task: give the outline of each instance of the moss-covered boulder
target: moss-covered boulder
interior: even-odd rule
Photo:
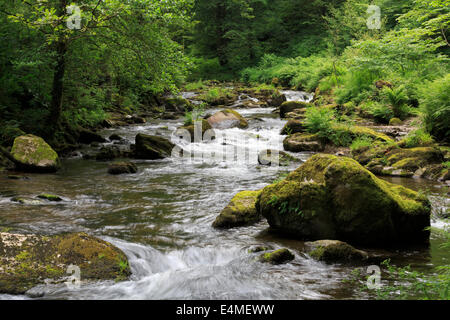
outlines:
[[[172,142],[162,137],[142,134],[138,134],[135,140],[136,142],[134,152],[135,157],[139,159],[148,159],[150,160],[163,159],[171,156],[172,151],[175,146]]]
[[[350,245],[344,242],[336,240],[321,240],[313,242],[306,242],[305,246],[309,255],[316,260],[321,261],[328,263],[342,263],[363,262],[368,260],[368,253],[364,251],[356,249]]]
[[[282,135],[289,135],[297,133],[303,133],[307,130],[305,130],[305,126],[303,122],[299,120],[291,119],[290,119],[283,128],[280,133]]]
[[[130,174],[137,173],[138,169],[136,165],[134,163],[125,161],[123,162],[115,162],[110,164],[108,168],[108,173],[114,175],[126,174]]]
[[[0,293],[15,294],[23,294],[31,288],[48,280],[55,282],[64,282],[66,277],[71,276],[67,271],[69,266],[73,265],[80,268],[81,281],[92,280],[125,280],[131,274],[127,258],[123,252],[111,244],[84,233],[80,233],[51,236],[29,235],[5,233],[0,233]]]
[[[285,118],[288,113],[293,111],[296,109],[304,109],[311,106],[311,104],[309,103],[297,101],[287,101],[283,103],[282,103],[280,107],[280,116],[281,118]]]
[[[303,152],[308,151],[315,152],[319,152],[324,150],[325,146],[321,140],[316,134],[302,133],[296,133],[289,136],[284,139],[283,144],[284,150],[292,152]]]
[[[288,249],[284,248],[285,249],[280,249],[275,251],[262,254],[259,258],[261,262],[273,264],[275,265],[284,264],[295,259],[295,255],[291,253]]]
[[[261,151],[258,155],[258,163],[262,165],[271,166],[288,166],[292,163],[297,163],[301,162],[301,160],[294,157],[285,152],[276,150],[272,150],[268,149],[270,150],[265,150]]]
[[[187,141],[192,142],[200,142],[204,140],[211,140],[209,139],[214,137],[214,131],[209,131],[210,137],[206,139],[205,134],[207,131],[212,129],[212,127],[208,121],[204,119],[201,120],[194,121],[194,123],[189,125],[182,126],[177,129],[176,134],[179,137]]]
[[[366,147],[362,149],[353,151],[352,154],[353,158],[363,165],[374,174],[389,176],[410,177],[414,176],[421,177],[425,177],[429,179],[438,180],[441,178],[440,171],[435,174],[431,174],[437,166],[441,166],[442,171],[445,169],[443,164],[444,156],[443,151],[436,147],[419,147],[406,149],[393,146],[380,145],[372,148]],[[426,171],[430,174],[424,175]]]
[[[242,191],[235,195],[229,204],[224,208],[220,214],[213,223],[213,228],[230,228],[250,225],[259,222],[261,219],[261,215],[256,211],[255,204],[260,191]]]
[[[430,224],[431,205],[424,195],[398,185],[392,184],[378,178],[351,158],[320,154],[312,157],[284,180],[266,187],[262,191],[256,204],[257,211],[265,217],[272,228],[284,233],[306,240],[334,239],[356,244],[375,246],[388,246],[398,244],[428,243],[429,231],[425,230]]]
[[[58,169],[60,164],[58,155],[42,138],[32,135],[23,135],[25,136],[20,136],[15,139],[11,152],[12,157],[14,158],[17,169],[21,171],[43,173],[47,173],[56,172]]]
[[[210,116],[207,120],[212,127],[218,129],[224,129],[235,128],[235,127],[239,128],[244,129],[248,127],[248,123],[246,119],[236,111],[231,109],[226,109],[221,111],[216,112],[214,115]]]

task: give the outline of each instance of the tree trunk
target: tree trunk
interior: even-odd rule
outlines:
[[[67,42],[62,34],[56,44],[56,64],[54,72],[51,96],[52,96],[49,120],[49,124],[54,128],[58,127],[60,123],[62,111],[63,94],[64,86],[64,79],[66,63]],[[63,16],[66,14],[67,6],[67,0],[59,0],[59,5],[57,8],[57,16]]]
[[[67,51],[66,43],[64,41],[57,42],[56,52],[57,50],[57,60],[53,79],[52,92],[51,94],[52,96],[50,114],[49,120],[51,125],[56,126],[60,123],[61,116],[62,112],[62,108],[64,84],[65,66],[66,68],[65,59],[65,55]]]

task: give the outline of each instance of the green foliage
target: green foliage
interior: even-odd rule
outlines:
[[[185,114],[184,125],[187,126],[191,125],[196,121],[201,120],[205,110],[206,106],[206,104],[202,103],[203,104],[193,106],[193,110],[189,111],[186,111]]]
[[[388,102],[391,106],[394,117],[401,118],[399,119],[404,120],[409,114],[409,109],[407,103],[409,100],[407,95],[404,86],[400,86],[392,88],[386,87],[383,89],[383,93],[384,97]]]
[[[434,81],[425,83],[421,88],[420,93],[421,110],[422,110],[424,117],[424,122],[426,130],[438,140],[450,140],[450,74],[447,74],[446,76],[439,78]]]
[[[430,134],[424,130],[422,129],[418,129],[408,134],[406,138],[404,138],[401,142],[405,147],[410,148],[418,147],[423,146],[427,146],[431,145],[435,142],[434,141]]]
[[[335,122],[334,117],[334,111],[327,108],[312,107],[307,109],[305,117],[304,124],[308,132],[318,134],[321,139],[327,139],[333,131],[332,127]]]
[[[371,147],[373,144],[373,140],[369,138],[365,137],[354,139],[350,147],[352,151],[355,151],[362,148]]]

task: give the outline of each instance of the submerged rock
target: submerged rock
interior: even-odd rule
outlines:
[[[77,233],[53,236],[27,235],[4,233],[0,233],[0,293],[13,294],[22,294],[48,279],[54,282],[62,282],[72,273],[68,273],[68,266],[73,265],[79,267],[81,280],[126,280],[131,273],[127,258],[123,252],[111,244],[84,233]]]
[[[18,170],[29,172],[44,173],[49,173],[56,172],[59,167],[59,159],[58,155],[42,138],[32,135],[24,135],[16,138],[12,147],[11,154],[15,161],[16,166]]]
[[[175,146],[172,142],[162,137],[142,134],[138,134],[136,137],[136,142],[134,152],[135,157],[139,159],[146,159],[150,160],[163,159],[171,156],[172,151]]]
[[[368,253],[364,251],[356,249],[350,245],[344,242],[336,240],[320,240],[313,242],[306,242],[305,245],[310,256],[315,259],[319,261],[323,261],[327,263],[337,263],[362,262],[368,260]]]
[[[260,257],[260,261],[262,262],[269,263],[277,265],[286,263],[295,259],[295,256],[288,249],[284,248],[285,249],[281,249],[271,252],[262,254]]]
[[[55,195],[44,193],[46,194],[42,194],[38,195],[38,198],[47,200],[53,202],[59,202],[64,200],[60,197]]]
[[[307,151],[314,152],[319,152],[324,150],[325,146],[322,142],[320,138],[315,134],[303,133],[296,133],[285,138],[283,142],[284,150],[292,152],[303,152]]]
[[[108,169],[108,173],[113,175],[126,174],[130,174],[137,173],[138,169],[136,165],[134,163],[130,162],[115,162],[111,164],[110,164]]]
[[[320,154],[312,157],[284,180],[266,187],[262,191],[256,203],[256,210],[266,218],[272,228],[281,232],[305,240],[335,239],[349,242],[353,244],[361,244],[380,247],[401,244],[428,244],[430,232],[426,230],[430,225],[431,204],[425,196],[409,189],[379,179],[351,158]]]
[[[260,191],[242,191],[235,195],[227,207],[224,208],[220,214],[213,223],[213,228],[230,228],[249,225],[261,221],[261,215],[256,211],[255,204]]]
[[[293,162],[301,162],[301,160],[294,157],[285,152],[276,150],[262,150],[258,155],[258,163],[262,165],[273,166],[288,166]]]
[[[13,202],[16,202],[21,204],[30,205],[40,205],[44,203],[40,200],[32,199],[21,197],[14,197],[10,200]]]
[[[220,111],[216,112],[214,115],[210,116],[207,120],[212,127],[218,129],[227,129],[237,127],[243,129],[248,128],[248,123],[246,119],[241,115],[237,112],[231,109],[227,109]]]

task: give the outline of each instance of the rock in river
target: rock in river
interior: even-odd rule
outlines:
[[[378,178],[355,161],[349,158],[320,154],[312,157],[284,180],[264,188],[255,205],[258,212],[265,217],[272,228],[288,235],[307,240],[335,239],[351,243],[381,247],[402,244],[425,244],[429,242],[429,233],[431,206],[427,198],[423,195],[407,188],[387,182]]]
[[[288,101],[281,104],[280,109],[280,116],[281,118],[285,118],[288,113],[293,111],[297,109],[303,109],[311,106],[311,104],[305,102],[295,101]]]
[[[258,163],[262,165],[271,166],[288,166],[291,164],[289,163],[301,162],[301,160],[294,157],[285,152],[276,150],[262,150],[258,155]]]
[[[204,140],[208,141],[214,139],[214,132],[212,129],[212,127],[208,121],[204,119],[196,121],[192,124],[179,127],[176,132],[177,136],[189,142],[200,142]]]
[[[321,240],[313,242],[306,242],[305,245],[307,249],[310,256],[315,259],[321,261],[328,263],[344,263],[359,262],[363,262],[368,260],[368,253],[364,251],[356,249],[348,244],[344,242],[336,240]]]
[[[171,152],[175,146],[172,142],[162,137],[142,134],[138,134],[136,137],[136,141],[134,153],[135,157],[139,159],[146,159],[150,160],[163,159],[171,156]]]
[[[285,249],[281,249],[271,252],[265,253],[260,256],[260,261],[263,262],[270,263],[276,265],[282,264],[286,263],[295,259],[295,256],[288,249],[284,248]]]
[[[15,139],[11,152],[12,157],[14,158],[17,169],[28,172],[47,173],[56,172],[59,167],[59,159],[58,154],[41,138],[30,134],[28,135],[20,136]]]
[[[258,196],[260,192],[258,191],[242,191],[235,195],[227,207],[224,208],[220,214],[213,223],[213,227],[218,228],[231,228],[241,226],[249,225],[257,222],[261,220],[261,217],[256,210],[255,205]]]
[[[244,129],[248,127],[248,123],[246,119],[241,115],[237,112],[231,109],[227,109],[220,111],[216,112],[214,115],[210,116],[207,120],[213,128],[220,129],[227,129],[236,127]]]
[[[136,173],[138,171],[137,167],[134,163],[130,162],[115,162],[111,164],[110,164],[108,168],[108,173],[113,175],[128,174]]]
[[[131,273],[127,258],[123,252],[111,244],[84,233],[79,233],[51,236],[13,234],[9,233],[0,233],[0,293],[15,294],[22,294],[47,279],[57,282],[65,281],[64,277],[70,276],[66,271],[71,264],[80,268],[81,281],[90,280],[126,280]]]

